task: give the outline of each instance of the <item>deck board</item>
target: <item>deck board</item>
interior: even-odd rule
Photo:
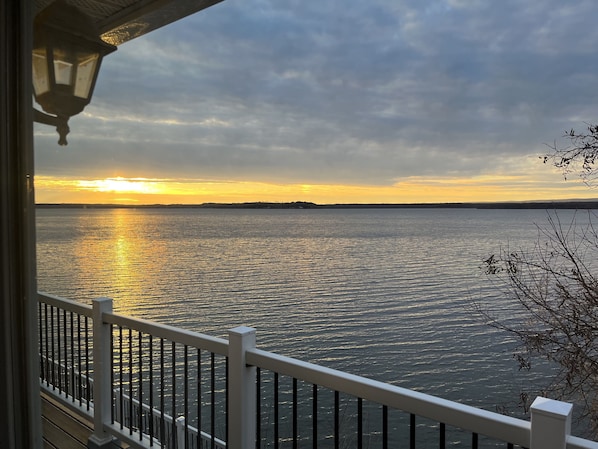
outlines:
[[[42,425],[44,449],[86,449],[88,439],[93,431],[93,424],[91,420],[82,417],[60,404],[60,402],[53,398],[48,394],[42,391],[41,395],[42,403]],[[114,444],[114,448],[120,448],[121,446]]]
[[[42,420],[42,426],[45,444],[47,442],[47,447],[63,449],[86,449],[87,446],[76,436],[71,435],[68,431],[60,428],[53,422],[44,417]]]

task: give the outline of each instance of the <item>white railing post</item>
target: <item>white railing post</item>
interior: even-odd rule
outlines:
[[[256,329],[242,326],[229,330],[229,387],[228,434],[227,449],[254,449],[256,433],[256,368],[246,365],[246,350],[256,348]]]
[[[111,404],[112,400],[111,387],[111,356],[112,352],[111,343],[111,325],[103,323],[103,313],[112,313],[113,307],[111,298],[99,298],[93,300],[93,309],[92,313],[93,325],[93,394],[94,416],[94,432],[89,438],[88,443],[88,447],[93,449],[106,448],[112,441],[112,436],[104,430],[104,424],[110,422],[111,418]]]
[[[572,404],[540,397],[537,397],[531,406],[531,426],[530,449],[566,449],[566,438],[570,433],[571,428]]]

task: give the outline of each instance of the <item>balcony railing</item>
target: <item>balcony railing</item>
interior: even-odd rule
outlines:
[[[537,397],[531,409],[531,422],[502,415],[257,349],[254,329],[242,327],[229,331],[229,340],[223,340],[177,328],[113,313],[111,299],[93,300],[93,306],[39,293],[39,337],[41,386],[70,408],[94,420],[94,433],[90,439],[90,447],[101,447],[116,439],[135,447],[236,449],[287,448],[353,448],[494,447],[545,449],[598,449],[598,443],[570,435],[572,404]]]

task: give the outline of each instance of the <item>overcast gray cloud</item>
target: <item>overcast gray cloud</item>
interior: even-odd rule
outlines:
[[[289,182],[391,184],[409,176],[467,176],[529,169],[524,158],[545,152],[544,142],[551,142],[570,127],[583,128],[583,122],[596,121],[598,82],[598,26],[598,3],[594,0],[376,0],[368,1],[226,0],[220,4],[126,44],[104,61],[92,103],[82,115],[72,119],[68,148],[57,148],[52,130],[36,127],[37,172],[46,175],[112,176],[124,172],[128,176]],[[547,170],[540,163],[533,170]]]

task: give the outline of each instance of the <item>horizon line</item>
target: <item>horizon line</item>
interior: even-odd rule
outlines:
[[[35,207],[48,208],[147,208],[270,208],[286,209],[293,208],[297,209],[336,208],[471,208],[544,208],[548,207],[562,209],[598,209],[598,198],[594,199],[576,199],[501,201],[458,202],[408,203],[337,203],[319,204],[307,201],[291,201],[285,202],[263,201],[237,202],[174,203],[133,204],[115,203],[35,203]]]

